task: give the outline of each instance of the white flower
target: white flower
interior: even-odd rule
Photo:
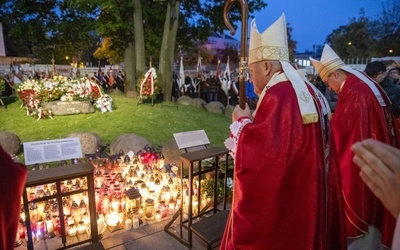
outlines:
[[[228,138],[224,141],[224,143],[225,147],[229,150],[231,151],[235,150],[236,146],[236,140],[234,138],[230,137]]]
[[[230,130],[233,135],[237,136],[240,130],[243,125],[241,122],[236,121],[234,122],[230,125]]]
[[[227,187],[229,188],[233,188],[233,179],[230,177],[228,177],[227,180]]]

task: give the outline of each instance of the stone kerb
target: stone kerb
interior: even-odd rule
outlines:
[[[56,115],[64,115],[81,114],[94,113],[95,109],[91,102],[87,101],[51,101],[53,102],[44,103],[44,108],[51,109],[55,116]]]
[[[224,113],[226,117],[231,118],[232,116],[233,111],[235,107],[232,105],[227,105],[225,109]]]
[[[102,146],[102,142],[100,136],[95,133],[89,132],[74,132],[76,133],[71,133],[67,135],[67,138],[75,138],[75,137],[80,139],[80,141],[82,152],[83,155],[88,154],[94,154],[99,151],[100,151]]]
[[[216,113],[218,114],[222,114],[224,112],[225,108],[225,107],[221,102],[217,101],[213,101],[213,102],[208,103],[205,107],[208,112]]]
[[[120,152],[120,150],[123,150],[125,154],[130,151],[132,151],[136,154],[139,150],[143,150],[143,149],[146,145],[150,145],[150,143],[144,138],[136,134],[122,134],[116,138],[111,142],[110,149],[110,154],[112,155],[116,154]]]
[[[182,153],[182,152],[179,148],[175,140],[170,140],[163,145],[162,150],[162,154],[163,154],[165,159],[165,163],[170,164],[175,164],[179,166],[180,162],[180,156]]]
[[[188,96],[184,95],[180,97],[177,100],[179,104],[188,105],[190,105],[192,101],[192,98]]]
[[[9,154],[15,154],[15,155],[19,154],[22,148],[20,139],[16,134],[8,132],[2,131],[0,131],[0,146]]]
[[[203,99],[199,98],[193,98],[190,103],[190,105],[196,107],[200,108],[202,107],[204,108],[207,103]]]

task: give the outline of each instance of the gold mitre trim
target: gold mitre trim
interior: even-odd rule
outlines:
[[[276,21],[260,35],[256,25],[255,18],[251,23],[250,31],[249,54],[249,64],[260,61],[266,60],[270,60],[289,61],[289,56],[287,35],[285,15],[283,13],[280,18]]]
[[[310,60],[317,71],[322,80],[322,81],[326,82],[329,74],[345,65],[345,64],[339,57],[332,49],[328,44],[325,44],[325,46],[320,61],[318,61],[310,57]]]

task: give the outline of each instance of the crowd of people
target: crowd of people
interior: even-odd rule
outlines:
[[[98,72],[94,72],[92,77],[91,78],[97,83],[107,92],[111,91],[113,89],[117,89],[121,91],[122,92],[124,92],[125,79],[123,73],[122,75],[122,71],[118,71],[116,75],[113,70],[108,70],[107,74],[103,71],[99,70]]]
[[[228,77],[225,73],[215,73],[213,74],[209,72],[189,73],[185,73],[184,83],[180,85],[180,80],[177,74],[173,74],[173,81],[172,96],[175,100],[184,95],[193,98],[200,98],[209,103],[214,101],[218,101],[225,105],[237,105],[239,101],[239,78],[237,72],[233,71]],[[246,103],[253,109],[255,109],[258,98],[253,89],[253,86],[248,79],[246,82]]]

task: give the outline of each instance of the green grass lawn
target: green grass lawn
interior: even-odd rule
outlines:
[[[112,93],[113,102],[116,107],[113,111],[102,114],[98,111],[91,114],[83,114],[64,116],[54,116],[54,120],[49,119],[36,121],[33,117],[27,116],[25,108],[21,106],[21,102],[12,98],[2,98],[8,107],[0,106],[0,131],[5,131],[14,133],[18,135],[22,142],[57,139],[63,138],[68,134],[72,132],[94,132],[100,136],[104,144],[110,144],[117,136],[127,133],[132,133],[137,134],[145,138],[152,144],[162,144],[174,139],[173,133],[204,129],[210,141],[211,146],[223,146],[223,142],[229,135],[229,126],[232,120],[222,114],[209,113],[205,109],[182,105],[175,105],[171,102],[161,103],[157,103],[153,106],[150,104],[143,104],[137,105],[138,99],[129,98],[120,93]]]

